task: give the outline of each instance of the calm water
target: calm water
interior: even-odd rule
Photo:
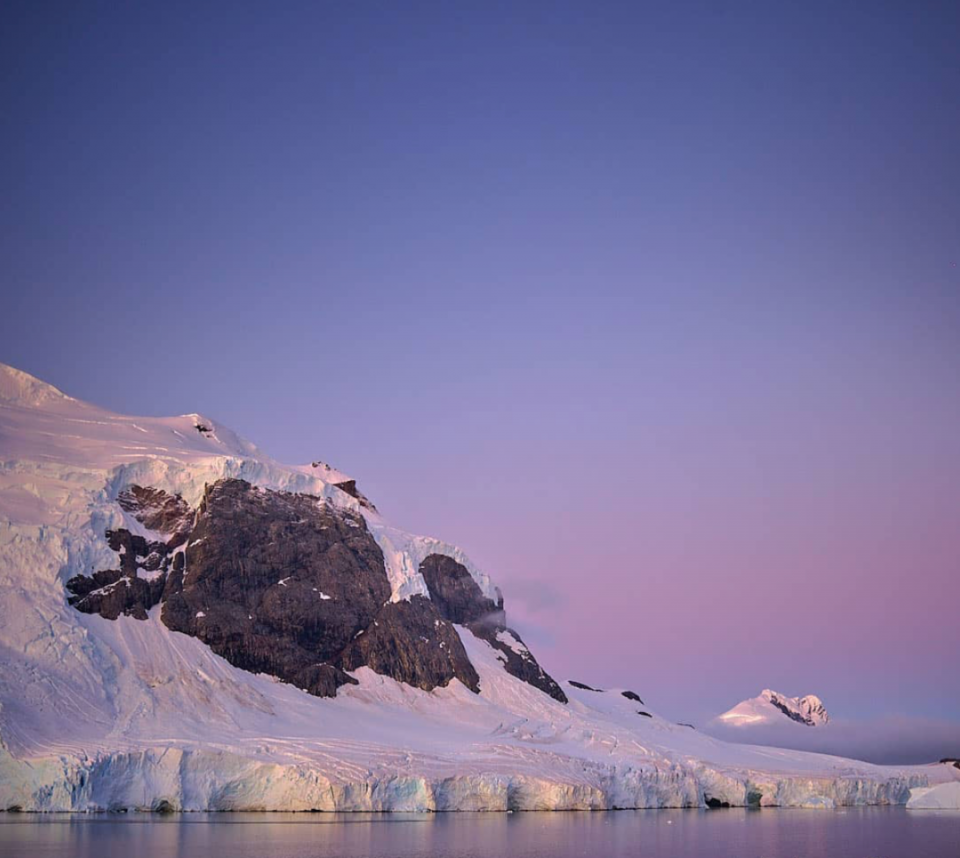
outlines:
[[[903,809],[868,808],[832,812],[793,810],[648,811],[601,813],[448,814],[422,815],[189,814],[167,817],[133,814],[126,816],[93,816],[0,814],[0,855],[4,858],[305,858],[550,858],[642,856],[665,858],[932,858],[960,858],[960,813],[943,811],[908,812]]]

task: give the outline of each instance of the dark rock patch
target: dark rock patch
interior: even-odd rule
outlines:
[[[170,595],[180,592],[182,588],[185,552],[179,552],[173,555],[171,567],[167,574],[164,590],[162,597],[162,601],[166,601]]]
[[[347,671],[366,665],[376,672],[425,690],[448,685],[455,677],[473,691],[479,692],[479,678],[453,625],[442,617],[435,603],[422,596],[414,596],[409,600],[386,604],[366,630],[358,633],[340,656],[340,664]]]
[[[816,721],[797,712],[787,706],[774,694],[769,699],[770,703],[793,721],[809,726],[816,726]]]
[[[942,758],[939,762],[943,764],[951,765],[959,769],[960,769],[960,759],[954,758]]]
[[[636,693],[632,691],[627,690],[622,692],[621,691],[622,696],[628,699],[639,703],[643,706],[643,700]]]
[[[568,702],[566,695],[557,683],[541,667],[515,630],[503,625],[481,621],[467,626],[475,636],[485,641],[497,651],[497,657],[502,661],[507,672],[519,679],[537,688],[563,704]]]
[[[466,567],[446,555],[432,554],[425,558],[419,570],[425,581],[432,601],[437,605],[443,617],[456,624],[464,625],[480,621],[497,614],[501,615],[493,620],[503,622],[503,598],[496,602],[484,596],[480,587]]]
[[[103,570],[90,577],[78,576],[67,582],[68,589],[73,589],[74,595],[69,598],[70,604],[83,613],[98,614],[107,619],[114,620],[123,615],[146,621],[149,609],[160,602],[165,582],[162,577],[151,580],[127,576],[118,570]],[[81,577],[86,580],[78,581]]]
[[[678,727],[679,726],[683,726],[692,729],[696,729],[695,726],[689,723],[683,722],[677,722]]]
[[[641,710],[637,710],[637,714],[648,718],[652,718],[653,716],[649,713],[645,711]]]
[[[603,689],[594,688],[584,683],[573,680],[568,680],[569,684],[574,687],[583,690],[599,693],[603,693]]]
[[[349,480],[334,484],[337,488],[351,496],[357,499],[359,493],[357,489],[355,480]]]
[[[242,480],[225,480],[208,487],[197,516],[181,498],[150,487],[131,486],[117,497],[120,505],[148,528],[171,536],[167,543],[149,541],[126,530],[106,531],[109,546],[119,554],[119,569],[75,576],[67,582],[70,605],[112,620],[124,615],[146,620],[150,607],[163,602],[162,620],[169,628],[197,637],[238,668],[271,674],[318,696],[333,696],[340,685],[357,682],[337,665],[342,649],[372,621],[391,593],[381,553],[360,517],[323,503],[315,497],[256,489]],[[158,573],[148,578],[138,576],[141,571]]]
[[[730,807],[729,802],[723,801],[717,798],[709,796],[705,794],[704,799],[706,806],[711,809],[728,808]]]
[[[339,489],[359,501],[360,505],[376,512],[376,508],[362,492],[357,488],[355,480],[348,480],[338,483],[334,483],[335,487]]]
[[[357,682],[346,672],[366,666],[383,675],[428,691],[456,679],[476,692],[480,682],[454,624],[463,624],[497,651],[507,671],[564,703],[567,696],[542,669],[517,634],[505,625],[502,599],[487,599],[464,566],[435,554],[427,558],[422,567],[431,595],[393,603],[383,556],[362,516],[313,496],[259,489],[242,480],[224,479],[206,487],[199,509],[193,511],[181,498],[151,487],[131,486],[117,497],[122,508],[150,530],[168,537],[166,542],[148,540],[122,529],[105,533],[110,547],[119,555],[118,568],[72,577],[67,583],[70,603],[79,610],[114,620],[123,615],[145,620],[151,607],[162,603],[161,619],[168,628],[198,638],[233,665],[246,671],[267,673],[317,696],[334,696],[341,685]],[[353,495],[353,481],[343,489]]]
[[[335,665],[323,663],[308,665],[295,673],[289,681],[294,685],[315,696],[322,697],[334,697],[339,687],[343,685],[357,685],[358,681]],[[281,674],[273,674],[282,678]]]
[[[392,593],[380,550],[361,517],[310,496],[259,489],[242,480],[221,480],[206,489],[186,553],[179,586],[166,592],[162,618],[168,627],[200,638],[217,653],[241,669],[267,672],[319,696],[331,696],[338,685],[353,681],[335,664],[342,650],[372,622]]]
[[[502,595],[495,602],[484,595],[480,587],[465,566],[445,555],[433,554],[424,559],[419,569],[427,586],[431,601],[445,620],[469,628],[472,633],[495,649],[507,672],[542,691],[562,703],[568,702],[563,690],[540,666],[517,632],[507,627]]]
[[[171,495],[157,488],[133,485],[120,493],[117,500],[122,509],[131,514],[149,530],[157,531],[169,537],[167,544],[173,550],[185,541],[192,526],[193,511],[180,495]]]
[[[102,570],[90,575],[77,575],[66,581],[66,588],[72,594],[67,601],[81,612],[100,615],[113,621],[123,614],[145,621],[149,609],[160,602],[166,585],[166,575],[170,562],[170,549],[162,542],[151,542],[124,529],[106,531],[106,537],[111,549],[119,554],[120,569]],[[148,578],[139,577],[139,570],[157,573]]]

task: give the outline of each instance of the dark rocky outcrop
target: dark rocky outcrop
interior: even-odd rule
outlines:
[[[621,692],[622,696],[628,699],[639,703],[643,706],[643,701],[634,691],[626,690]]]
[[[477,637],[485,641],[494,648],[508,673],[537,688],[562,703],[567,703],[567,698],[560,686],[542,669],[517,632],[506,626],[502,596],[496,602],[486,597],[466,567],[446,555],[433,554],[425,558],[420,567],[432,603],[436,605],[441,616],[453,623],[466,626]]]
[[[90,575],[76,575],[65,583],[71,595],[67,601],[82,612],[98,614],[112,620],[124,615],[145,620],[150,609],[159,603],[169,589],[168,572],[172,567],[182,566],[182,554],[173,552],[187,540],[193,518],[193,512],[183,499],[155,488],[132,485],[118,495],[118,505],[149,530],[158,532],[168,537],[167,541],[150,541],[125,529],[107,530],[105,534],[110,548],[119,554],[120,570],[102,570]],[[140,571],[150,573],[141,578]]]
[[[148,610],[162,601],[162,620],[169,628],[199,638],[230,663],[245,670],[268,673],[318,696],[333,696],[340,685],[356,682],[345,671],[364,666],[427,691],[457,678],[477,692],[479,679],[452,624],[442,617],[436,605],[424,598],[389,604],[391,590],[381,552],[362,517],[311,496],[258,489],[242,480],[223,480],[208,486],[196,515],[181,498],[150,487],[131,486],[117,498],[121,506],[149,529],[170,535],[168,543],[152,542],[123,530],[106,532],[109,544],[120,556],[120,568],[70,579],[70,602],[79,610],[115,619],[123,614],[146,620]],[[140,571],[158,571],[149,579],[138,576]]]
[[[381,552],[361,517],[310,496],[259,489],[242,480],[221,480],[206,489],[186,551],[185,566],[179,586],[165,594],[162,617],[167,627],[199,638],[234,665],[250,671],[269,673],[323,697],[333,693],[339,684],[353,681],[335,664],[340,653],[358,633],[369,626],[391,594]]]
[[[166,585],[167,570],[170,565],[170,548],[162,542],[151,542],[125,529],[105,531],[111,549],[119,554],[120,569],[102,570],[89,575],[77,575],[65,582],[70,595],[68,602],[81,612],[98,614],[113,621],[123,614],[142,620],[147,619],[147,612],[160,601]],[[145,578],[139,576],[140,570],[153,574]]]
[[[124,615],[146,620],[149,609],[162,603],[161,619],[170,629],[196,637],[237,668],[270,674],[318,696],[333,696],[341,685],[357,682],[347,672],[363,667],[426,691],[458,679],[476,693],[480,681],[454,625],[464,625],[494,648],[507,671],[564,703],[567,696],[541,668],[516,632],[506,627],[502,599],[487,599],[466,568],[447,557],[431,554],[421,567],[431,595],[393,603],[383,555],[362,516],[314,496],[260,489],[242,480],[224,479],[206,487],[199,509],[193,511],[182,498],[152,487],[132,486],[119,494],[118,503],[148,529],[165,535],[168,541],[150,541],[127,530],[106,531],[109,545],[119,556],[119,568],[73,577],[67,583],[70,605],[112,620]]]
[[[170,549],[176,548],[184,542],[192,527],[193,511],[180,495],[171,495],[157,488],[132,485],[118,495],[118,504],[148,529],[162,533],[168,537],[167,544]]]
[[[568,680],[570,685],[576,688],[587,691],[599,693],[603,693],[603,689],[594,688],[584,683],[578,681],[572,680]]]
[[[788,706],[779,699],[777,695],[773,694],[768,698],[770,703],[790,719],[806,726],[816,726],[816,721],[796,711]]]
[[[485,641],[497,651],[497,657],[502,661],[506,671],[515,677],[537,688],[562,703],[568,703],[566,695],[552,677],[544,671],[516,631],[504,625],[483,621],[467,625],[475,636]]]
[[[942,764],[951,765],[959,769],[960,769],[960,759],[952,758],[942,758],[939,762]]]
[[[334,483],[334,486],[357,500],[358,500],[361,506],[376,512],[376,508],[372,502],[357,488],[355,480],[347,480],[338,483]]]
[[[651,718],[653,717],[650,713],[642,710],[637,710],[637,714],[644,717]]]
[[[76,576],[66,583],[73,594],[68,601],[81,612],[98,614],[107,619],[115,620],[122,614],[143,620],[147,619],[149,609],[159,603],[165,582],[162,577],[150,580],[128,576],[119,570],[102,570],[91,576]]]
[[[223,480],[208,488],[198,510],[182,569],[172,569],[163,607],[163,622],[171,628],[200,638],[216,652],[241,669],[271,674],[319,696],[333,696],[340,684],[356,682],[346,672],[366,665],[376,672],[425,690],[447,685],[455,677],[476,692],[479,680],[454,628],[426,598],[390,603],[391,590],[381,551],[361,516],[311,496],[263,490],[239,480]]]
[[[496,602],[484,596],[480,587],[466,567],[446,555],[432,554],[424,559],[419,570],[428,588],[431,600],[437,605],[442,615],[453,623],[464,625],[492,618],[494,622],[504,622],[502,597]]]
[[[425,690],[447,685],[455,677],[474,692],[479,692],[479,678],[453,625],[442,617],[435,603],[422,596],[414,596],[410,600],[386,604],[369,627],[356,636],[341,655],[340,662],[343,669],[350,670],[366,665],[376,672]]]

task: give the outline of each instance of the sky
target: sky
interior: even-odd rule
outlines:
[[[908,718],[960,722],[960,266],[960,5],[953,2],[707,3],[14,3],[0,11],[0,358],[93,403],[131,414],[208,413],[285,462],[325,460],[350,473],[392,522],[460,544],[504,589],[508,614],[550,672],[594,684],[634,688],[662,713],[697,722],[769,687],[790,695],[819,694],[834,718]]]

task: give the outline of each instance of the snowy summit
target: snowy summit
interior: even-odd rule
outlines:
[[[788,720],[800,725],[811,727],[823,726],[829,723],[829,716],[821,700],[816,695],[808,695],[801,697],[789,697],[766,688],[759,696],[741,702],[718,717],[715,721],[728,726],[752,726],[778,724]]]

